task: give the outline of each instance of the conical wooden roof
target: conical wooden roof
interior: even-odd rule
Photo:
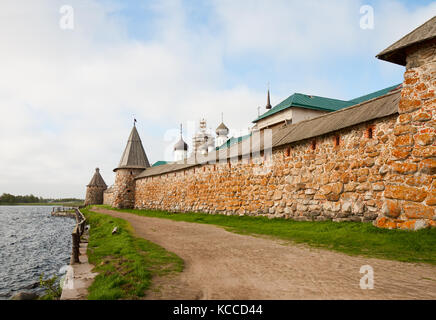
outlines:
[[[100,168],[96,168],[96,170],[91,180],[87,186],[90,187],[92,186],[99,187],[107,188],[107,186],[104,180],[100,174],[99,169]]]
[[[141,140],[137,131],[136,126],[134,126],[131,132],[125,149],[118,166],[114,171],[124,168],[127,169],[145,169],[151,166],[150,165],[144,149]]]

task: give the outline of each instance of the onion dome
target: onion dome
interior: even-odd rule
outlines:
[[[184,141],[182,137],[181,137],[179,141],[174,145],[174,151],[186,151],[188,150],[188,146],[186,142]]]
[[[222,122],[217,128],[216,130],[216,134],[219,136],[227,136],[229,132],[229,130],[226,125]]]
[[[182,124],[180,124],[180,139],[174,146],[174,151],[186,151],[188,150],[188,146],[186,142],[184,141],[182,136],[183,132]]]

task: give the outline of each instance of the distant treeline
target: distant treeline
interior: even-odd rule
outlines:
[[[83,200],[74,198],[49,199],[45,199],[41,197],[37,197],[33,195],[28,195],[20,196],[22,195],[15,196],[11,194],[5,193],[3,193],[0,197],[0,204],[13,204],[24,203],[22,204],[29,203],[62,203],[79,202],[83,202]]]

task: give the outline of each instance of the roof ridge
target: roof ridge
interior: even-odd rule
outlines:
[[[349,100],[345,100],[341,99],[332,98],[316,95],[310,94],[306,94],[298,92],[297,92],[293,94],[296,94],[303,95],[311,97],[315,97],[325,99],[341,101],[345,102],[349,102]]]
[[[293,94],[289,96],[273,107],[261,115],[256,118],[253,122],[253,123],[257,122],[257,121],[262,119],[269,115],[276,113],[272,111],[276,110],[274,109],[276,108],[289,99],[290,99],[290,104],[294,103],[293,102],[294,97],[296,93],[293,93]]]
[[[299,92],[295,92],[291,95],[282,101],[271,109],[256,118],[252,123],[255,123],[272,115],[283,111],[289,108],[294,107],[299,107],[308,108],[325,111],[333,112],[367,101],[371,101],[373,97],[363,101],[355,101],[366,97],[371,96],[377,93],[383,93],[384,90],[392,88],[392,91],[402,83],[391,86],[372,92],[347,100],[316,95],[303,93]],[[309,98],[315,98],[319,100],[310,102]],[[335,103],[338,105],[329,106],[328,103]]]
[[[436,15],[434,16],[428,20],[411,31],[402,37],[380,53],[375,57],[377,57],[382,53],[387,50],[391,47],[395,45],[396,43],[400,42],[410,35],[411,34],[422,28],[428,24],[434,19],[436,19]],[[402,48],[402,45],[401,47],[398,48]]]
[[[348,101],[352,102],[358,99],[360,99],[367,96],[383,91],[388,89],[393,88],[392,90],[388,91],[388,93],[402,85],[402,83],[400,83],[395,85],[389,86],[387,87],[370,93],[359,96],[349,100]],[[370,100],[366,100],[364,101],[368,101]],[[363,100],[362,102],[364,102]]]
[[[301,125],[301,124],[313,121],[313,120],[318,119],[325,117],[330,116],[333,114],[339,114],[337,113],[348,111],[348,110],[356,108],[368,103],[384,98],[388,96],[396,94],[401,89],[398,89],[381,96],[376,97],[372,99],[347,107],[343,108],[339,110],[324,114],[318,116],[310,119],[304,120],[294,124],[290,124],[288,127]],[[281,139],[277,141],[277,144],[281,142],[285,137],[282,137]],[[286,128],[286,123],[285,126]]]
[[[427,41],[431,40],[436,38],[436,14],[434,16],[408,33],[376,55],[376,58],[394,63],[405,66],[406,62],[404,61],[405,57],[399,57],[393,58],[393,54],[396,52],[397,54],[401,51],[408,47]],[[413,36],[418,36],[417,38]]]

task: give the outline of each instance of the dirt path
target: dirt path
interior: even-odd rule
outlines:
[[[361,257],[356,257],[325,250],[315,249],[278,240],[235,234],[216,226],[175,221],[164,219],[144,217],[94,207],[94,211],[125,219],[131,223],[137,235],[158,244],[181,257],[185,262],[185,270],[176,276],[158,279],[147,297],[151,299],[436,299],[436,267],[430,265],[405,263]],[[362,265],[371,265],[374,271],[374,290],[361,290],[359,284],[362,275],[359,271]]]

